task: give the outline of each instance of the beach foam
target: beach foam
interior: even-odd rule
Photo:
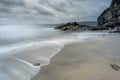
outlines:
[[[39,72],[41,66],[44,66],[49,64],[50,59],[58,53],[58,52],[65,46],[57,42],[47,41],[46,42],[44,41],[45,42],[40,42],[28,43],[17,46],[12,46],[9,48],[10,47],[4,49],[2,48],[0,53],[1,57],[0,55],[0,80],[29,80]],[[38,63],[42,64],[39,66],[35,66],[33,65]],[[4,56],[1,55],[4,54]]]
[[[64,46],[65,44],[69,44],[74,42],[78,42],[85,41],[85,39],[90,39],[88,40],[95,38],[93,39],[98,39],[102,34],[99,36],[98,37],[99,33],[90,33],[84,32],[86,33],[70,33],[62,35],[60,35],[57,37],[44,41],[37,41],[29,42],[14,44],[9,46],[3,47],[0,48],[0,80],[29,80],[36,75],[40,71],[40,67],[43,66],[45,66],[49,64],[51,59],[58,53],[59,53]],[[37,63],[37,67],[36,65]]]

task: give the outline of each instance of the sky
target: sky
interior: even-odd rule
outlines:
[[[102,13],[102,11],[108,7],[110,6],[111,0],[0,0],[0,24],[8,24],[13,23],[11,24],[18,23],[60,23],[65,22],[80,21],[78,22],[85,21],[96,21],[98,16]]]

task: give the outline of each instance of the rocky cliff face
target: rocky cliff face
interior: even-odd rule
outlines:
[[[112,0],[112,2],[109,8],[106,9],[98,18],[98,26],[103,27],[110,27],[111,28],[120,27],[120,0]]]

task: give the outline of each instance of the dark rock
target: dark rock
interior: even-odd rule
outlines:
[[[103,30],[109,30],[109,28],[103,27],[94,27],[90,30],[92,31]]]
[[[120,6],[120,0],[112,0],[111,6],[116,7],[116,6]]]
[[[119,71],[120,69],[120,67],[118,65],[112,64],[111,65],[110,64],[111,68],[117,71]]]
[[[34,64],[34,66],[40,66],[41,64],[42,63],[38,63]]]
[[[55,29],[59,29],[63,31],[67,31],[70,30],[68,31],[81,30],[86,30],[90,29],[90,26],[86,25],[78,25],[80,24],[76,22],[73,22],[65,24],[55,27]]]
[[[119,27],[120,25],[120,0],[112,0],[112,2],[109,8],[106,9],[98,18],[98,26],[103,27],[107,27],[112,29],[116,27]]]
[[[82,31],[89,30],[93,31],[102,30],[109,30],[109,28],[105,27],[101,27],[93,26],[85,25],[81,25],[76,22],[70,22],[72,23],[68,23],[55,27],[55,29],[59,29],[63,31],[75,31],[79,30]]]

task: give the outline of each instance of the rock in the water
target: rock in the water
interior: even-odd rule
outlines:
[[[34,66],[40,66],[41,64],[42,63],[38,63],[34,64]]]
[[[63,31],[75,31],[79,30],[82,31],[89,30],[93,31],[102,30],[108,30],[110,28],[102,27],[93,26],[85,25],[80,25],[79,23],[75,22],[70,22],[72,23],[68,23],[55,27],[55,29],[59,29]]]
[[[63,31],[67,31],[70,30],[68,31],[81,30],[85,30],[87,28],[91,28],[89,26],[85,25],[79,25],[79,23],[75,22],[70,22],[72,23],[68,23],[55,27],[55,29],[61,29]]]
[[[120,25],[120,0],[112,0],[112,2],[109,8],[106,9],[98,18],[98,26],[103,27],[107,27],[112,29],[116,27],[119,27]]]

